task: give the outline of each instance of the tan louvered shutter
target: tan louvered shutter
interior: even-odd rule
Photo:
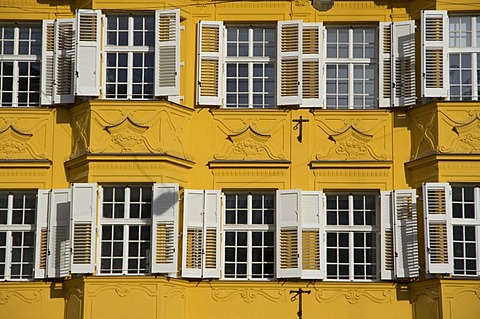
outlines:
[[[222,104],[223,88],[222,63],[223,65],[223,23],[216,21],[200,21],[198,31],[198,59],[197,64],[198,68],[197,75],[197,104],[202,105],[210,105],[219,106]]]
[[[322,201],[322,192],[302,192],[301,205],[301,230],[302,234],[301,249],[302,270],[301,275],[302,279],[324,279],[324,270],[322,266],[322,260],[326,257],[321,255],[321,246],[324,234],[324,229],[322,221],[322,210],[323,206]]]
[[[76,24],[77,28],[76,39],[76,62],[75,66],[76,70],[75,93],[79,96],[99,96],[100,90],[100,31],[101,23],[100,18],[101,10],[78,9],[76,15]]]
[[[302,75],[302,44],[303,40],[302,31],[302,21],[279,21],[277,29],[277,96],[277,105],[300,105],[302,101],[302,85],[301,81]]]
[[[178,184],[153,184],[153,191],[152,216],[152,235],[151,239],[152,245],[152,254],[151,273],[171,273],[173,274],[177,272],[178,256],[178,194],[179,188]]]
[[[204,253],[202,278],[220,278],[220,228],[220,200],[221,196],[220,191],[212,190],[205,190],[205,203],[204,226],[204,241],[203,249]]]
[[[321,87],[320,82],[322,66],[321,64],[322,60],[321,56],[322,50],[321,46],[323,42],[322,39],[322,23],[305,23],[303,26],[302,37],[303,35],[302,44],[302,100],[301,107],[321,107]]]
[[[55,37],[55,20],[44,20],[42,28],[42,69],[41,92],[41,104],[46,105],[53,104],[54,68]]]
[[[394,220],[395,226],[394,231],[395,235],[394,239],[395,245],[395,278],[404,278],[419,277],[419,263],[418,240],[417,217],[417,213],[416,190],[395,190],[393,193],[393,202]]]
[[[421,41],[422,77],[422,97],[447,97],[448,89],[448,67],[447,63],[448,43],[448,19],[446,11],[426,10],[421,13]]]
[[[55,21],[55,38],[54,73],[54,92],[53,101],[55,104],[70,103],[74,103],[74,87],[75,55],[75,19],[59,19]]]
[[[49,190],[38,190],[37,195],[36,217],[35,224],[35,256],[34,279],[42,279],[46,277],[47,246],[47,236],[48,234],[47,217],[49,202]]]
[[[97,203],[97,185],[94,183],[74,183],[72,186],[72,209],[71,207],[72,221],[71,231],[72,237],[72,256],[71,273],[94,273],[94,259],[97,215],[96,211]]]
[[[452,224],[451,226],[452,213],[451,186],[446,183],[425,183],[423,186],[423,197],[425,225],[426,267],[427,273],[432,273],[449,274],[453,272]]]
[[[155,71],[157,75],[155,78],[155,95],[160,96],[179,95],[180,58],[179,51],[180,53],[180,12],[178,9],[167,11],[157,11],[155,16],[156,26],[155,32],[156,36],[155,47]]]
[[[381,227],[380,232],[381,246],[381,258],[380,262],[381,266],[380,271],[382,280],[390,280],[394,279],[395,250],[393,214],[393,206],[392,191],[381,191]]]
[[[278,190],[276,196],[277,219],[276,222],[276,270],[277,278],[301,278],[302,262],[300,256],[302,249],[301,211],[302,199],[301,190]]]
[[[70,189],[53,189],[50,194],[49,204],[48,225],[48,237],[47,241],[48,245],[47,270],[47,278],[60,278],[68,276],[70,271],[70,254],[71,250],[70,243],[70,207],[71,203],[70,194]]]
[[[203,190],[184,190],[184,197],[183,229],[182,262],[182,277],[187,278],[202,278],[202,265],[203,233],[203,220],[205,205],[205,196]]]

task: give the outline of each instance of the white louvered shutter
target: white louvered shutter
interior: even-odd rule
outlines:
[[[34,279],[44,279],[46,276],[46,267],[47,255],[48,251],[47,244],[48,229],[47,218],[49,202],[49,190],[38,190],[37,195],[37,199],[35,228],[35,256]]]
[[[393,200],[391,191],[381,191],[381,227],[380,231],[381,245],[381,280],[390,280],[394,279],[395,251],[394,244],[395,246],[394,235],[393,210]]]
[[[422,82],[422,97],[447,97],[448,93],[448,67],[447,62],[448,44],[448,19],[446,11],[426,10],[421,13],[421,38]]]
[[[55,20],[43,20],[42,31],[42,69],[41,92],[41,104],[46,105],[53,104],[54,68],[55,37]]]
[[[322,38],[323,34],[322,29],[324,24],[320,23],[304,23],[302,33],[303,38],[302,43],[302,100],[301,107],[321,107],[321,84],[322,56],[321,54],[323,51],[321,47],[323,42]]]
[[[302,249],[301,211],[302,199],[301,190],[278,190],[276,195],[277,209],[276,232],[276,260],[276,272],[278,278],[301,278],[302,262],[300,256]]]
[[[300,105],[302,101],[302,41],[303,43],[302,21],[279,21],[277,28],[277,84],[277,105]]]
[[[178,194],[179,188],[178,184],[153,184],[153,191],[152,216],[152,234],[151,238],[152,246],[152,252],[151,273],[177,273],[178,246]]]
[[[73,103],[75,99],[74,92],[74,87],[75,57],[75,19],[59,19],[55,21],[55,44],[54,67],[54,89],[53,102],[56,104]]]
[[[70,194],[70,189],[53,189],[50,194],[49,204],[48,229],[48,237],[47,241],[48,245],[47,270],[47,278],[60,278],[68,276],[70,271],[70,254],[71,250],[70,243],[70,208],[71,203]]]
[[[156,74],[155,81],[155,95],[160,96],[179,95],[180,58],[180,12],[178,9],[167,11],[156,11],[155,16],[156,29],[155,30],[156,37],[155,46],[155,70]]]
[[[101,10],[78,9],[76,15],[76,62],[75,67],[76,71],[75,90],[76,95],[81,96],[99,96],[100,90],[100,32],[101,22],[100,18]]]
[[[198,32],[198,49],[197,47],[198,59],[197,64],[198,68],[197,75],[197,104],[202,105],[208,105],[219,106],[222,104],[223,88],[223,78],[222,74],[223,56],[223,23],[216,21],[200,21]]]
[[[423,186],[424,222],[425,227],[426,257],[426,267],[427,273],[449,274],[453,272],[453,258],[452,235],[452,211],[451,188],[449,184],[445,183],[425,183]]]
[[[221,221],[220,214],[220,202],[221,196],[220,191],[212,190],[205,190],[204,233],[203,248],[204,253],[203,260],[203,271],[202,278],[220,278],[220,222]]]
[[[302,234],[301,249],[300,253],[302,262],[301,263],[302,266],[301,279],[324,279],[324,270],[322,266],[322,260],[326,257],[321,255],[321,245],[324,234],[324,230],[322,222],[322,211],[323,207],[322,200],[322,192],[302,192],[301,196],[301,230]]]
[[[392,59],[393,52],[392,43],[392,22],[380,22],[379,51],[379,107],[391,107],[394,103],[392,97],[393,76]]]
[[[72,199],[71,204],[72,224],[71,228],[72,240],[72,256],[71,273],[94,273],[94,260],[96,229],[96,222],[97,218],[96,214],[97,200],[97,185],[94,183],[74,183],[72,186]]]
[[[394,83],[393,91],[394,95],[394,101],[393,106],[410,106],[415,105],[416,101],[415,56],[415,23],[412,19],[411,21],[393,22],[392,39],[393,61],[392,69],[394,70],[393,84]]]
[[[183,227],[182,264],[182,277],[187,278],[202,278],[202,265],[203,233],[203,220],[205,205],[205,195],[203,190],[184,190],[184,204]]]
[[[394,237],[395,247],[395,278],[410,278],[419,276],[419,263],[418,240],[417,213],[416,191],[414,189],[410,190],[395,190],[393,193],[394,229],[395,239]]]

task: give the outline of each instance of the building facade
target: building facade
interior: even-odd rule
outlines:
[[[345,1],[302,1],[229,1],[13,0],[2,0],[0,7],[0,318],[249,318],[297,318],[300,304],[304,317],[354,318],[475,318],[480,308],[480,12],[476,1]]]

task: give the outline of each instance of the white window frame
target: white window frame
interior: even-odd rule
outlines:
[[[379,31],[379,26],[357,25],[348,27],[344,26],[333,25],[331,26],[325,26],[324,29],[325,34],[324,37],[325,41],[324,50],[324,68],[325,70],[322,78],[324,90],[324,103],[326,109],[377,109],[379,104],[378,102],[379,94],[379,80],[377,76],[375,76],[373,85],[374,87],[373,105],[365,105],[361,107],[354,106],[354,65],[373,65],[374,69],[374,75],[378,75],[379,65],[378,47]],[[346,107],[338,107],[338,104],[331,106],[327,104],[327,69],[329,65],[347,65],[348,69],[348,102]],[[375,45],[373,51],[376,57],[372,58],[353,58],[353,33],[354,29],[360,29],[362,30],[371,29],[375,31],[374,39],[376,40],[374,44]],[[344,58],[329,58],[327,50],[328,38],[328,30],[338,30],[341,29],[348,29],[348,57]],[[336,94],[338,95],[338,89]]]
[[[98,262],[97,271],[97,275],[143,275],[151,273],[151,256],[152,242],[151,233],[152,221],[150,208],[150,218],[130,218],[130,212],[131,196],[130,187],[137,187],[151,189],[151,185],[105,185],[100,187],[99,219],[98,228],[99,235],[98,238],[98,254],[97,258]],[[121,272],[110,271],[110,272],[102,271],[102,244],[104,241],[102,231],[104,226],[123,226],[122,267]],[[145,256],[141,256],[139,251],[136,257],[139,261],[140,258],[146,260],[146,268],[143,272],[141,269],[137,269],[137,272],[128,272],[128,261],[129,243],[132,242],[128,240],[129,236],[128,229],[129,231],[130,226],[139,226],[141,230],[144,226],[149,226],[148,233],[149,249],[145,254]],[[107,218],[103,216],[104,194],[104,188],[124,189],[124,218]],[[153,191],[150,196],[152,196],[150,205],[153,205]],[[141,243],[141,234],[139,231],[139,238],[138,242]],[[112,261],[113,254],[107,257]],[[113,271],[113,264],[111,264],[109,269]],[[112,239],[113,237],[113,230],[112,232]],[[111,247],[112,251],[113,253],[113,247]]]
[[[449,72],[448,83],[448,99],[452,101],[478,101],[480,93],[480,71],[479,73],[480,63],[480,15],[450,15],[448,18],[448,42],[448,68]],[[452,81],[451,77],[452,75],[450,63],[453,55],[471,55],[471,97],[466,96],[464,97],[462,93],[462,77],[461,79],[462,68],[460,67],[458,71],[460,79],[459,88],[459,96],[453,97],[452,94]],[[451,29],[451,24],[452,18],[469,18],[471,22],[471,46],[457,46],[452,43],[451,35],[455,33]]]
[[[42,32],[42,25],[33,23],[24,24],[10,23],[0,23],[0,33],[2,33],[4,27],[14,28],[13,50],[14,48],[13,54],[4,54],[0,47],[0,65],[6,62],[13,62],[12,87],[12,103],[7,107],[39,107],[41,102],[40,94],[41,90],[41,74],[42,46],[41,39],[38,44],[39,51],[38,55],[32,54],[20,54],[19,50],[20,38],[20,29],[27,28],[31,31],[33,29],[38,29],[41,38]],[[30,104],[28,96],[26,105],[21,105],[18,98],[19,92],[19,82],[20,77],[19,70],[19,63],[29,63],[29,73],[31,72],[31,68],[30,64],[34,63],[38,63],[38,76],[33,76],[29,75],[28,77],[27,91],[21,91],[25,94],[30,95],[36,93],[38,98],[36,102]],[[33,79],[38,79],[38,91],[30,91],[30,81]],[[0,103],[2,103],[3,83],[4,78],[2,73],[0,73]],[[0,41],[1,46],[4,41]],[[0,66],[0,71],[2,70]]]
[[[225,46],[224,50],[225,54],[224,61],[224,75],[223,79],[224,83],[224,92],[223,92],[225,108],[244,108],[246,107],[230,106],[227,105],[228,88],[227,84],[229,79],[227,75],[228,69],[228,64],[248,64],[248,89],[246,93],[248,96],[248,105],[246,108],[276,108],[276,98],[277,94],[276,89],[276,83],[277,79],[276,72],[277,65],[276,61],[277,29],[275,25],[263,24],[245,25],[229,24],[225,24],[223,33],[225,38],[223,42]],[[255,92],[253,90],[254,75],[253,64],[260,64],[265,65],[273,64],[273,74],[271,80],[273,80],[272,88],[273,92],[272,101],[272,105],[264,104],[260,106],[254,106],[253,96]],[[248,27],[248,56],[228,56],[228,28],[241,28],[243,27]],[[259,28],[271,29],[274,33],[273,56],[253,56],[254,29],[258,27]],[[238,38],[236,43],[238,44]],[[237,74],[237,80],[238,78],[238,72]]]
[[[263,192],[241,192],[227,192],[223,194],[223,210],[222,214],[223,218],[222,225],[223,225],[222,234],[222,250],[223,254],[222,259],[222,275],[221,279],[226,280],[243,280],[266,281],[276,280],[275,267],[276,260],[275,259],[275,222],[276,216],[275,193],[267,191]],[[227,277],[225,273],[226,261],[225,251],[226,247],[226,236],[229,231],[234,232],[247,232],[247,270],[246,277],[238,278]],[[271,232],[273,239],[273,245],[271,248],[273,252],[272,269],[273,272],[272,277],[263,278],[253,277],[252,268],[253,261],[252,260],[252,232]],[[226,197],[230,195],[234,196],[243,195],[247,195],[247,224],[226,224]],[[252,212],[253,208],[252,201],[252,195],[265,195],[272,196],[273,204],[273,224],[252,224]],[[262,261],[263,264],[266,261]]]
[[[480,275],[480,187],[469,185],[458,185],[452,184],[452,228],[453,250],[452,254],[453,256],[453,276],[463,276],[467,277],[478,276]],[[474,218],[464,218],[455,217],[455,205],[458,204],[462,205],[466,201],[455,201],[453,193],[454,193],[456,189],[464,189],[467,188],[473,188],[474,196],[473,202],[474,210]],[[467,241],[471,246],[472,242],[475,246],[475,258],[465,256],[465,245],[467,243],[464,237],[462,241],[455,238],[455,227],[474,227],[475,237],[474,241]],[[471,260],[475,260],[476,270],[476,274],[459,273],[454,264],[456,260],[464,260],[464,271],[466,268],[465,262],[467,259]],[[459,256],[458,257],[454,256],[457,252],[455,247],[457,243],[463,245],[463,258]]]
[[[34,278],[35,264],[36,255],[35,252],[35,223],[37,219],[37,211],[36,192],[30,191],[15,191],[7,193],[7,220],[6,224],[0,224],[0,233],[5,233],[6,238],[5,253],[5,263],[4,278],[1,278],[0,281],[10,280],[21,281],[27,281]],[[12,277],[11,268],[13,261],[13,233],[30,233],[32,237],[32,246],[27,246],[23,245],[17,247],[21,247],[22,251],[22,255],[20,263],[21,271],[22,273],[23,265],[30,265],[33,271],[27,276],[23,277],[20,272],[19,278],[15,277]],[[13,224],[13,205],[15,196],[22,196],[25,202],[25,196],[33,196],[35,203],[35,207],[33,213],[34,222],[30,224]],[[23,250],[26,249],[32,249],[32,260],[29,262],[24,261]],[[25,217],[25,209],[24,211],[22,219],[23,221]],[[8,192],[2,191],[3,195]],[[22,239],[22,245],[24,240]]]
[[[139,100],[153,100],[155,96],[155,35],[154,37],[154,41],[151,46],[140,46],[134,45],[134,17],[151,17],[153,20],[153,30],[148,30],[155,34],[155,15],[154,12],[131,15],[133,14],[108,14],[105,16],[104,29],[104,49],[105,55],[103,65],[103,85],[102,87],[104,99],[116,99]],[[127,79],[126,83],[127,87],[126,97],[118,97],[118,88],[116,88],[115,93],[113,97],[107,97],[107,85],[111,83],[118,86],[118,74],[115,82],[107,82],[108,78],[107,74],[108,68],[108,54],[127,54]],[[142,93],[143,97],[133,97],[133,72],[134,68],[133,61],[134,54],[147,54],[147,53],[152,55],[152,67],[148,68],[152,73],[152,82],[147,85],[151,85],[152,91],[147,97],[145,93]],[[128,45],[108,45],[108,16],[113,17],[127,17],[128,21]],[[142,82],[142,91],[145,89],[145,83]],[[111,69],[118,70],[118,66],[116,66]]]
[[[378,192],[325,192],[325,212],[324,227],[326,235],[325,236],[325,243],[322,251],[325,258],[325,281],[349,281],[368,282],[380,280],[380,251],[382,248],[379,241],[380,215],[380,211],[379,196]],[[336,278],[330,277],[328,273],[328,265],[329,265],[327,252],[328,248],[327,246],[328,236],[329,233],[349,233],[349,238],[348,255],[349,253],[348,261],[349,273],[348,278],[340,279],[338,272]],[[374,268],[375,272],[372,279],[363,279],[355,278],[354,273],[354,268],[355,264],[354,257],[354,233],[361,233],[366,234],[371,233],[374,240],[375,258],[375,264],[371,266]],[[375,225],[354,225],[353,202],[354,196],[375,196]],[[348,196],[348,215],[349,225],[328,225],[327,221],[328,219],[328,196]],[[367,265],[366,261],[361,265]]]

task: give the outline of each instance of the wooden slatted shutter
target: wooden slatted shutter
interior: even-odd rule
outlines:
[[[202,105],[209,105],[218,106],[222,105],[223,87],[222,67],[223,63],[223,23],[216,21],[200,21],[198,31],[198,59],[197,64],[198,68],[197,77],[197,104]]]
[[[76,38],[76,70],[75,93],[79,96],[99,96],[100,90],[100,32],[101,22],[100,18],[101,10],[78,9],[76,15],[76,25],[77,29]]]
[[[220,266],[221,262],[220,257],[220,220],[221,222],[220,213],[220,200],[221,196],[220,191],[212,190],[206,190],[205,193],[204,228],[203,253],[203,267],[202,278],[220,278]]]
[[[48,245],[47,270],[47,278],[60,278],[68,276],[70,271],[70,254],[71,250],[70,243],[70,207],[71,203],[70,194],[70,189],[55,189],[50,192],[48,223],[48,237],[47,241]]]
[[[49,202],[49,190],[38,190],[37,194],[36,217],[35,228],[36,226],[35,235],[35,256],[34,279],[44,279],[46,276],[46,272],[47,256],[48,252],[47,243],[48,229],[47,218]]]
[[[391,191],[381,191],[381,227],[380,231],[381,245],[381,280],[390,280],[394,279],[395,251],[394,230],[393,215],[393,200]]]
[[[324,279],[324,270],[322,266],[322,260],[326,257],[321,255],[321,245],[324,234],[324,229],[322,221],[322,211],[323,207],[322,198],[322,192],[302,192],[301,203],[301,223],[302,229],[301,254],[302,266],[301,279]]]
[[[389,107],[393,106],[392,92],[393,82],[393,78],[392,57],[393,53],[392,44],[392,22],[380,22],[379,51],[379,97],[379,107]]]
[[[55,43],[54,66],[54,90],[53,103],[74,103],[74,87],[75,57],[75,19],[59,19],[55,21]]]
[[[302,199],[301,190],[278,190],[276,196],[277,219],[276,224],[276,260],[276,272],[278,278],[301,278],[302,262],[300,255],[302,250],[301,213],[301,209]]]
[[[178,9],[167,11],[156,11],[155,17],[156,27],[155,32],[156,36],[155,47],[155,71],[157,75],[155,78],[155,95],[160,96],[179,95],[180,58],[180,12]]]
[[[55,20],[43,20],[42,33],[42,70],[41,93],[41,104],[46,105],[53,104],[54,80],[54,64],[55,42]]]
[[[72,197],[71,206],[72,222],[71,226],[72,244],[72,258],[71,273],[94,273],[94,260],[97,213],[96,215],[97,199],[97,185],[94,183],[74,183],[72,186]]]
[[[410,21],[394,22],[392,32],[393,65],[394,75],[393,79],[394,83],[394,101],[393,106],[411,106],[416,104],[415,54],[415,21]]]
[[[395,278],[404,278],[419,277],[419,263],[418,240],[417,217],[416,190],[395,190],[393,193],[394,228],[395,238],[394,236],[395,248]]]
[[[153,184],[153,191],[152,216],[152,234],[151,238],[152,248],[152,252],[151,273],[176,273],[178,260],[178,194],[179,188],[178,184]]]
[[[302,101],[302,42],[303,38],[302,25],[302,21],[279,21],[277,29],[277,96],[277,105],[300,105]]]
[[[182,277],[187,278],[202,278],[202,265],[203,233],[203,218],[205,206],[205,196],[203,190],[184,190],[184,205],[182,249]]]
[[[323,23],[303,23],[302,37],[303,35],[302,44],[302,101],[301,106],[306,107],[321,107],[321,82],[320,84],[322,66],[321,64],[322,60],[321,55],[322,51],[321,46],[323,42],[322,38],[323,32],[322,33]]]
[[[453,272],[453,259],[452,236],[452,209],[451,188],[449,184],[445,183],[425,183],[423,186],[423,197],[425,226],[426,266],[427,273],[432,273],[449,274]]]
[[[448,19],[446,11],[430,10],[424,10],[421,15],[421,41],[422,77],[422,97],[447,97],[448,91],[448,67],[447,63],[448,35]]]

